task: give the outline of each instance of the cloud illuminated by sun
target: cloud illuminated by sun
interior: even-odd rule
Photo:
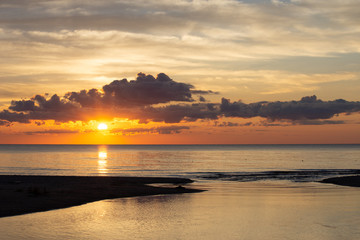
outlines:
[[[101,124],[98,124],[97,128],[99,129],[97,130],[107,130],[108,128],[107,124],[103,123],[99,123]]]

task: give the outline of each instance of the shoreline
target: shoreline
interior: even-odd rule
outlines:
[[[166,194],[173,194],[202,192],[202,190],[187,188],[180,186],[194,182],[186,178],[148,177],[122,177],[100,176],[52,176],[30,175],[0,175],[0,217],[4,217],[71,207],[101,200],[118,198]],[[160,187],[150,186],[146,184],[173,184],[175,187]]]
[[[358,175],[354,176],[350,176],[336,177],[329,178],[319,181],[321,183],[325,183],[339,185],[343,186],[356,187],[360,187],[360,176]]]
[[[195,193],[205,191],[203,190],[187,188],[182,186],[193,182],[192,180],[185,178],[155,177],[123,177],[101,176],[58,176],[36,175],[0,175],[0,217],[5,217],[58,209],[81,205],[92,202],[109,199],[152,195],[167,194]],[[334,177],[321,180],[320,183],[332,184],[353,187],[360,187],[360,175],[354,176]],[[151,186],[147,184],[170,184],[175,186],[163,187]]]

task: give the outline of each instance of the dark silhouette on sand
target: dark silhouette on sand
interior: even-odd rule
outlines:
[[[192,180],[184,178],[165,178],[143,177],[102,177],[58,176],[32,176],[0,175],[0,217],[10,216],[28,213],[62,208],[79,205],[86,203],[105,199],[162,194],[171,194],[200,192],[203,190],[190,189],[183,187],[175,187],[181,184],[182,185],[193,182]],[[173,184],[176,186],[162,187],[150,186],[146,184],[156,184],[154,183],[169,184]]]

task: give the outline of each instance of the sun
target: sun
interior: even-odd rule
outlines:
[[[98,124],[97,128],[99,129],[97,130],[107,130],[108,128],[107,124],[103,123],[99,123],[101,124]]]

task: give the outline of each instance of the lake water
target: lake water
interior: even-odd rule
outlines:
[[[196,181],[191,187],[209,190],[201,193],[127,198],[101,201],[70,208],[4,218],[0,219],[1,239],[355,239],[360,239],[360,188],[347,187],[315,182],[327,177],[360,174],[360,145],[238,145],[216,146],[210,145],[188,146],[179,145],[165,146],[102,146],[90,145],[78,146],[56,145],[0,145],[0,174],[84,175],[139,176],[175,176],[188,177]]]

